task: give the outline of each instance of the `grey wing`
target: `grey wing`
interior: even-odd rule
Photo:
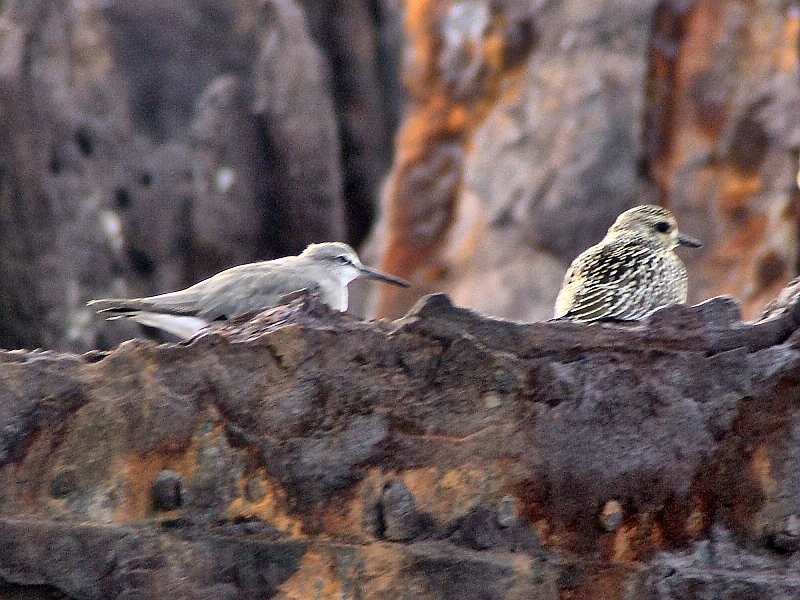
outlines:
[[[108,313],[114,315],[124,316],[144,311],[179,316],[193,316],[197,314],[196,296],[183,289],[182,291],[141,298],[129,298],[125,299],[115,298],[92,300],[86,304],[94,307],[98,313]]]
[[[150,312],[178,316],[196,316],[213,320],[227,314],[228,302],[225,297],[229,294],[236,291],[238,287],[236,284],[240,277],[237,272],[240,267],[234,267],[182,290],[147,297],[126,299],[109,299],[93,300],[87,304],[95,307],[98,312],[123,316],[136,312]]]
[[[183,290],[147,297],[127,299],[104,299],[92,301],[88,304],[93,306],[100,312],[123,316],[136,312],[150,312],[168,315],[183,316],[195,316],[210,320],[243,314],[275,304],[280,296],[275,289],[274,278],[270,277],[273,267],[265,262],[232,267]]]
[[[209,320],[234,317],[261,311],[281,303],[284,296],[293,292],[313,287],[313,281],[298,281],[295,285],[287,286],[283,278],[275,276],[274,269],[262,263],[261,265],[231,273],[225,272],[218,274],[219,280],[215,281],[213,286],[199,291],[202,298],[202,309],[196,315]]]
[[[315,287],[314,279],[294,276],[295,283],[287,286],[285,277],[276,276],[280,270],[285,272],[284,265],[278,260],[242,265],[228,269],[183,290],[143,298],[95,300],[90,303],[100,312],[123,316],[136,312],[150,312],[170,315],[199,317],[208,321],[239,316],[260,311],[280,303],[283,296],[301,289]]]

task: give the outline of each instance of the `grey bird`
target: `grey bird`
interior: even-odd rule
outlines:
[[[157,328],[187,339],[194,336],[212,321],[232,318],[261,311],[280,304],[287,295],[304,290],[317,293],[324,303],[340,311],[346,311],[348,304],[348,283],[362,276],[405,287],[411,286],[406,281],[380,272],[361,263],[354,249],[344,243],[330,242],[310,245],[299,255],[241,265],[226,270],[182,290],[143,298],[93,300],[88,303],[110,319],[129,318],[141,324]]]
[[[570,265],[555,303],[555,318],[582,322],[639,320],[657,308],[668,304],[685,303],[687,299],[687,273],[683,263],[673,250],[678,246],[701,247],[701,242],[679,233],[675,217],[667,210],[654,204],[635,207],[622,213],[608,231],[603,240],[581,253]]]

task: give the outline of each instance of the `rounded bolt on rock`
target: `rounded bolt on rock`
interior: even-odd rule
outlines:
[[[413,539],[421,532],[421,519],[416,507],[414,496],[402,480],[398,479],[393,479],[384,486],[379,502],[379,510],[383,525],[383,537],[390,541],[409,541]]]
[[[156,510],[165,511],[170,511],[179,508],[182,503],[182,481],[180,475],[171,470],[162,470],[156,477],[152,486],[152,491],[153,505]]]
[[[600,523],[604,530],[611,532],[616,530],[622,522],[623,516],[623,511],[620,503],[616,500],[609,500],[604,506],[599,516]]]
[[[517,521],[518,515],[517,499],[512,496],[504,496],[499,503],[497,517],[498,525],[504,528],[510,527],[512,525]]]
[[[255,503],[259,502],[265,497],[265,490],[262,483],[258,477],[250,477],[245,484],[244,489],[244,494],[245,498],[248,502]]]
[[[72,467],[68,467],[60,470],[53,478],[51,482],[50,491],[51,496],[55,498],[62,498],[68,495],[76,489],[77,485],[77,475],[76,470]]]

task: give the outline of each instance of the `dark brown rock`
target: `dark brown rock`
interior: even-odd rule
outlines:
[[[525,524],[518,522],[503,528],[498,521],[496,512],[488,507],[479,505],[474,508],[462,518],[452,525],[445,538],[454,544],[475,550],[518,551],[534,555],[540,553],[541,547],[537,536],[533,530]]]
[[[102,221],[102,205],[113,197],[113,189],[125,180],[131,162],[114,151],[122,145],[131,144],[131,132],[108,72],[109,41],[100,23],[94,17],[96,10],[77,11],[71,21],[66,14],[66,2],[4,3],[0,15],[3,25],[0,40],[3,59],[0,110],[4,116],[0,125],[0,226],[4,233],[0,242],[0,339],[5,347],[91,347],[94,340],[83,330],[80,313],[85,294],[92,294],[112,281],[118,261],[109,247],[114,229]],[[56,60],[78,44],[84,49],[69,61]],[[90,45],[77,42],[91,38]]]
[[[792,597],[797,583],[788,574],[796,551],[800,386],[797,299],[788,291],[763,322],[738,322],[735,307],[725,298],[696,307],[668,307],[635,326],[553,322],[524,325],[487,319],[436,296],[425,298],[408,316],[396,322],[365,322],[330,309],[308,295],[246,321],[220,325],[190,343],[169,346],[133,340],[106,354],[0,353],[0,546],[0,578],[18,585],[51,586],[74,597],[137,597],[170,588],[195,597],[303,596],[310,581],[370,598],[403,587],[418,597],[557,598],[559,593],[583,597],[688,599],[693,588],[715,598],[742,589],[771,600]],[[65,495],[53,494],[53,480],[71,467],[77,484]],[[35,556],[51,565],[42,571]]]
[[[183,135],[192,117],[195,104],[206,86],[220,74],[243,75],[250,69],[255,48],[254,28],[242,25],[253,21],[257,12],[256,3],[246,0],[236,0],[222,4],[201,0],[169,0],[152,6],[145,0],[111,0],[100,5],[100,21],[108,32],[113,48],[113,60],[129,87],[131,118],[136,128],[152,139],[163,142]]]
[[[308,22],[311,34],[325,55],[341,141],[343,178],[343,193],[347,217],[348,239],[359,245],[368,234],[378,211],[378,200],[383,178],[389,167],[390,157],[390,134],[394,128],[387,128],[387,104],[397,102],[395,97],[402,94],[400,83],[385,83],[385,68],[397,68],[401,53],[400,45],[383,46],[384,60],[392,65],[380,64],[381,55],[377,30],[380,24],[375,3],[368,0],[353,0],[346,2],[335,0],[300,0]],[[383,19],[401,18],[384,12]]]
[[[270,179],[265,142],[256,117],[252,113],[245,81],[232,75],[224,75],[212,81],[197,102],[191,131],[194,154],[193,178],[196,194],[192,205],[191,244],[193,278],[202,279],[232,265],[278,256],[277,242],[274,238],[278,225],[275,216],[275,201]]]

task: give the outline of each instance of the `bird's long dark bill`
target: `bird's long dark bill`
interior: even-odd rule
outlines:
[[[680,233],[677,237],[677,241],[679,245],[696,248],[699,248],[703,246],[701,242],[695,239],[684,235]]]
[[[361,265],[359,268],[363,275],[369,278],[384,281],[396,285],[404,287],[410,287],[410,283],[402,279],[389,275],[383,273],[367,266]]]

